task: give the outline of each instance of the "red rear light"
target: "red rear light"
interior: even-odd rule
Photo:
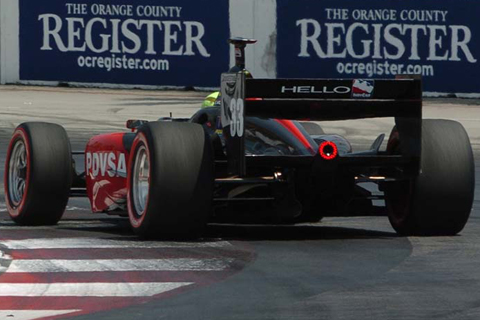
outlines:
[[[320,144],[319,149],[319,153],[322,158],[326,160],[331,160],[337,157],[338,153],[338,149],[335,143],[334,143],[330,141],[325,141]]]

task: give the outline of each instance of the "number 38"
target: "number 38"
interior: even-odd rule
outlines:
[[[231,137],[235,137],[236,136],[241,137],[243,136],[244,128],[244,115],[243,117],[244,104],[243,99],[238,98],[240,99],[233,99],[231,100],[229,108],[231,113],[230,128],[230,133]]]

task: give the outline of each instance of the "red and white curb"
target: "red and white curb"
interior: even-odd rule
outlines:
[[[101,239],[95,238],[36,238],[38,239],[0,240],[0,246],[4,252],[0,251],[0,319],[53,319],[122,307],[176,294],[195,287],[219,281],[241,269],[242,262],[238,263],[238,255],[231,244],[225,241],[195,242],[191,243]]]

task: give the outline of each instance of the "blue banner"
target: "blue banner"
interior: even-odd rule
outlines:
[[[215,87],[219,86],[219,75],[229,68],[229,46],[226,40],[230,36],[228,0],[94,0],[75,0],[71,1],[53,0],[44,1],[32,0],[20,0],[20,80],[36,80],[147,85],[192,86]]]
[[[349,0],[278,0],[277,7],[277,71],[278,77],[335,78],[391,78],[398,74],[413,74],[422,75],[425,91],[451,93],[480,93],[479,79],[480,75],[480,17],[480,2],[467,0],[367,0],[363,1]]]

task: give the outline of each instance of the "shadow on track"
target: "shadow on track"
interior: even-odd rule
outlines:
[[[226,225],[217,224],[213,225],[209,225],[206,233],[206,237],[211,238],[224,238],[225,240],[250,241],[258,241],[269,240],[273,241],[294,240],[332,240],[355,239],[370,239],[395,238],[399,236],[394,232],[386,232],[362,229],[340,227],[320,226],[322,225],[314,226],[290,225],[289,226],[255,225]]]
[[[267,240],[272,241],[297,240],[337,240],[360,239],[379,239],[396,238],[399,236],[394,232],[386,232],[359,228],[339,227],[316,225],[246,225],[224,224],[209,224],[203,238],[198,240],[188,241],[189,242],[207,241],[220,238],[225,240],[248,241],[263,241]],[[62,230],[78,231],[107,234],[122,237],[129,236],[136,238],[131,228],[128,219],[114,218],[96,220],[90,227],[88,224],[83,224],[77,228],[74,224],[63,221],[56,228]]]

